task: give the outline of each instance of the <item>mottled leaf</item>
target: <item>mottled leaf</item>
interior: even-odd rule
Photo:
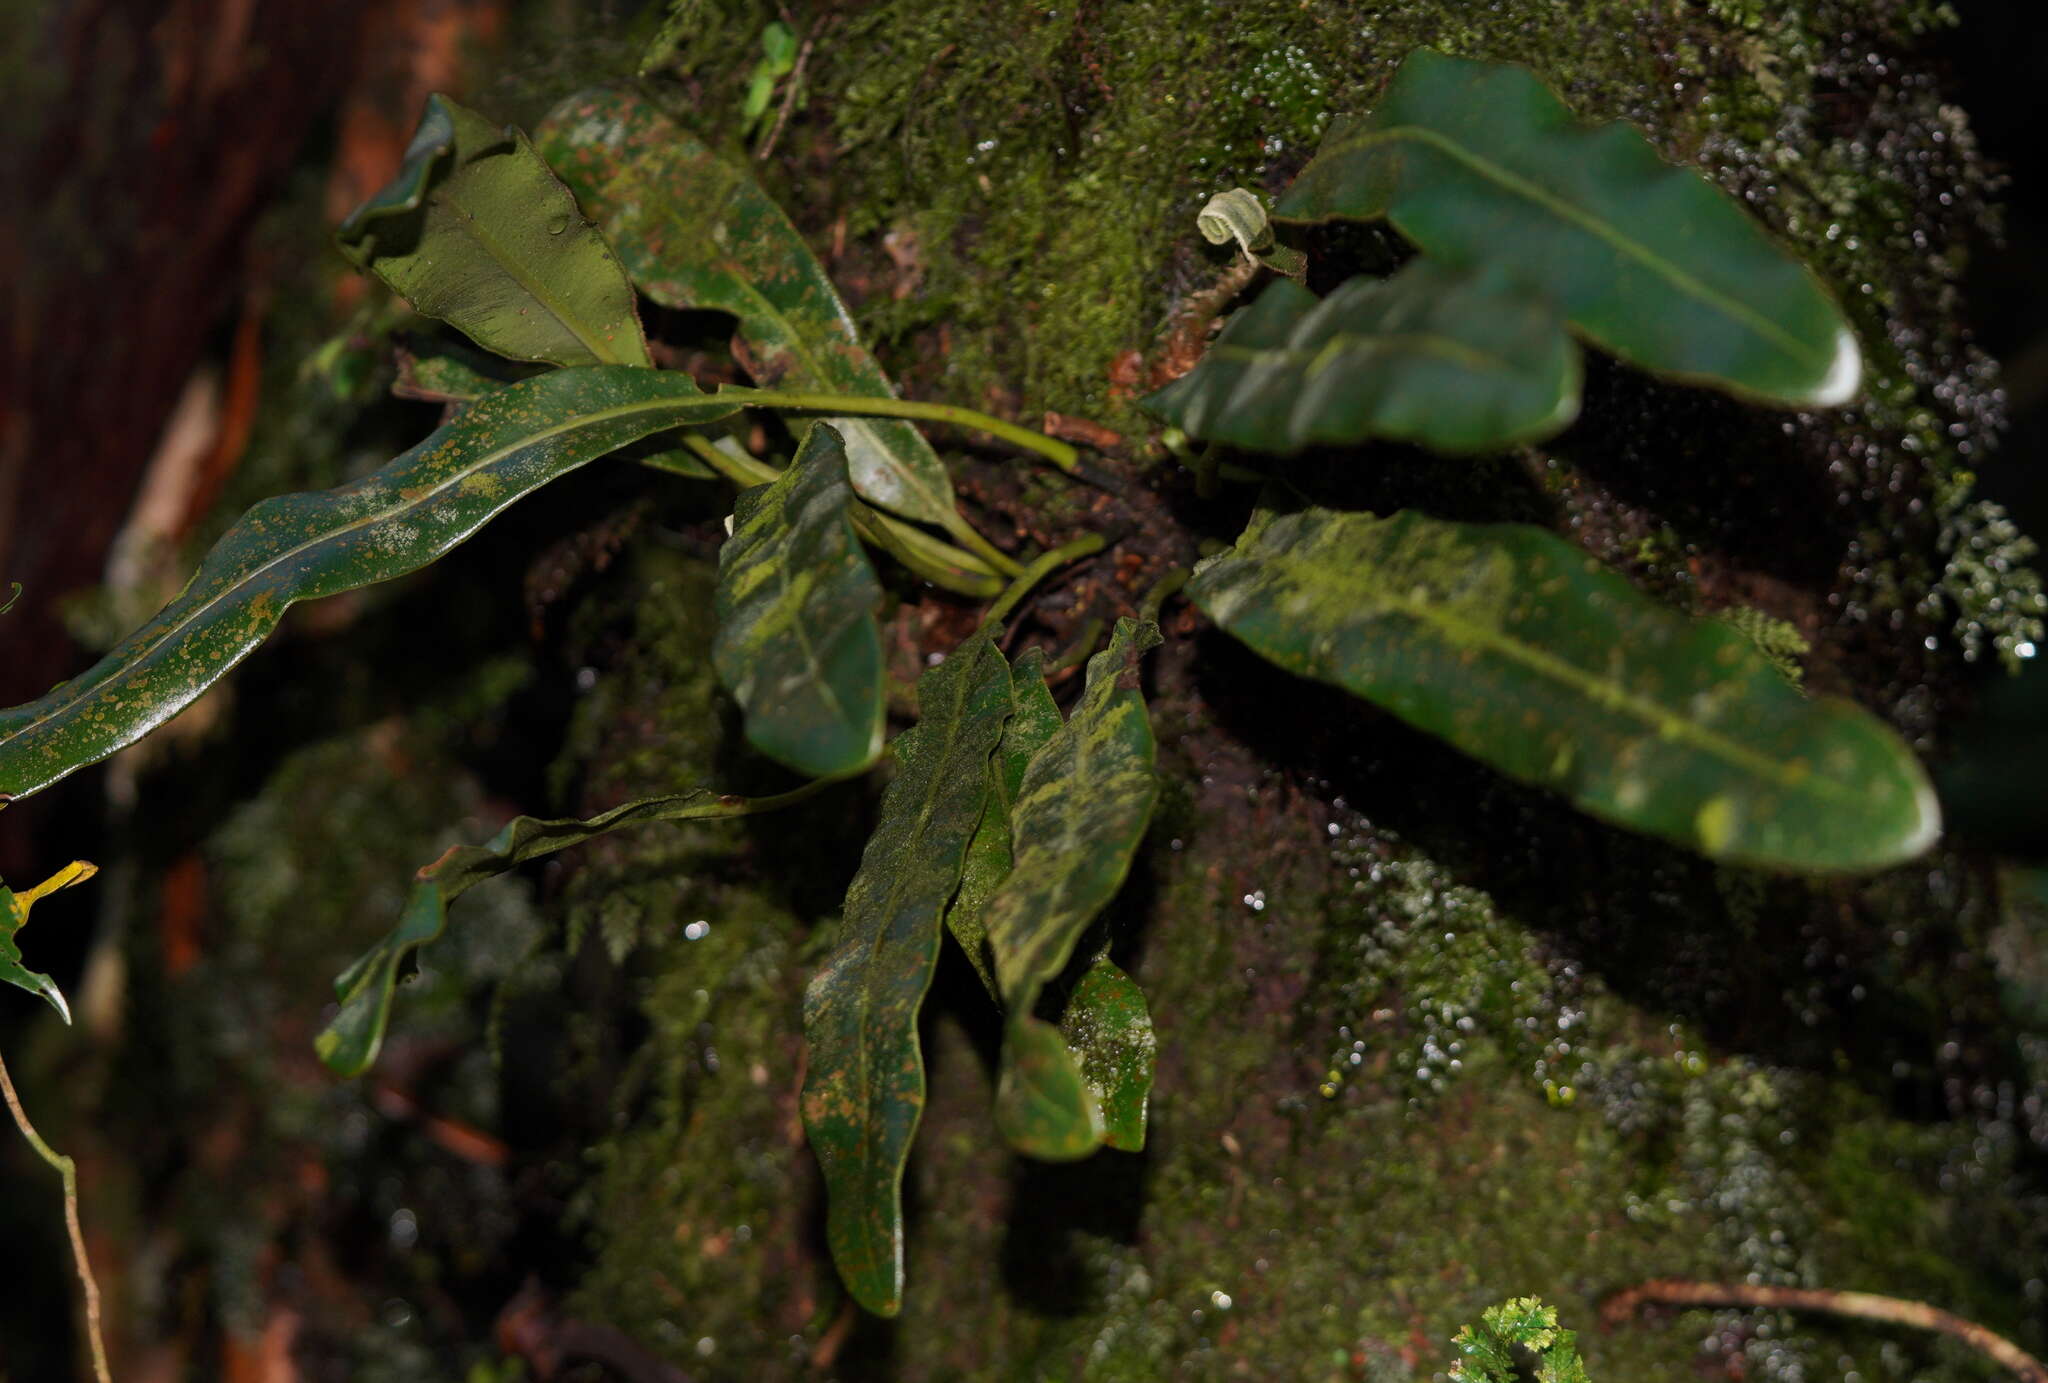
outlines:
[[[1082,976],[1069,999],[1059,1027],[1067,1045],[1079,1058],[1079,1069],[1101,1113],[1106,1144],[1124,1151],[1141,1151],[1146,1137],[1148,1101],[1157,1055],[1157,1041],[1145,996],[1136,983],[1105,956],[1097,960]]]
[[[1161,640],[1156,624],[1122,618],[1107,649],[1090,660],[1085,692],[1065,725],[1032,756],[1011,814],[1013,866],[982,912],[999,988],[1011,1014],[998,1090],[997,1124],[1014,1145],[1033,1155],[1062,1158],[1083,1155],[1102,1140],[1102,1121],[1092,1097],[1083,1104],[1045,1099],[1043,1092],[1085,1086],[1078,1064],[1061,1040],[1057,1052],[1028,1023],[1044,985],[1060,975],[1085,929],[1122,885],[1157,800],[1154,742],[1138,679],[1141,655]],[[1063,1108],[1074,1117],[1064,1128],[1050,1128],[1049,1119]]]
[[[1523,284],[1557,301],[1579,333],[1640,366],[1725,386],[1760,399],[1793,406],[1838,405],[1853,396],[1861,373],[1859,352],[1840,310],[1815,278],[1738,205],[1693,170],[1664,163],[1638,130],[1621,123],[1584,127],[1534,74],[1521,66],[1451,58],[1424,48],[1408,56],[1369,118],[1335,130],[1275,209],[1275,220],[1298,223],[1384,217],[1429,256],[1459,266],[1499,265]]]
[[[1387,280],[1352,278],[1321,302],[1293,280],[1275,280],[1252,306],[1233,318],[1193,371],[1145,399],[1143,406],[1192,435],[1258,451],[1290,453],[1311,445],[1354,443],[1382,437],[1457,454],[1495,450],[1554,434],[1576,417],[1580,394],[1579,355],[1553,305],[1515,284],[1496,265],[1474,271],[1449,268],[1423,257]]]
[[[329,491],[278,496],[255,505],[219,540],[181,594],[92,668],[33,702],[0,712],[0,794],[27,795],[143,736],[189,704],[267,637],[293,602],[355,589],[414,571],[455,547],[513,501],[561,475],[653,432],[730,415],[739,404],[698,392],[686,376],[615,365],[552,372],[490,394],[373,474]]]
[[[1011,816],[1030,758],[1061,729],[1062,719],[1043,676],[1044,651],[1028,650],[1011,671],[1013,711],[989,765],[989,796],[968,849],[960,887],[946,914],[947,925],[993,998],[1001,1000],[988,952],[982,914],[988,899],[1007,876],[1012,863]]]
[[[48,894],[82,883],[97,872],[96,866],[84,861],[74,861],[39,884],[18,894],[0,884],[0,980],[40,995],[49,1001],[68,1025],[71,1020],[68,1006],[60,989],[49,975],[25,969],[16,939],[18,932],[26,925],[33,905]]]
[[[881,752],[885,697],[880,638],[874,614],[882,589],[857,539],[848,509],[853,499],[840,437],[828,424],[811,425],[792,463],[774,482],[742,491],[735,503],[733,533],[721,549],[717,593],[718,630],[711,650],[715,670],[744,711],[746,739],[761,752],[808,777],[834,777],[860,771]]]
[[[899,1311],[903,1290],[901,1176],[926,1096],[916,1020],[936,962],[943,910],[959,885],[965,853],[987,794],[986,766],[1010,711],[1009,672],[985,629],[919,680],[920,722],[895,740],[898,774],[883,796],[877,825],[849,890],[835,949],[806,990],[803,1019],[810,1054],[801,1107],[807,1134],[824,1174],[828,1198],[827,1240],[840,1273],[856,1301],[885,1317]]]
[[[1221,627],[1281,667],[1343,687],[1514,777],[1554,789],[1588,812],[1722,859],[1815,871],[1877,869],[1916,856],[1939,834],[1939,812],[1923,771],[1909,749],[1875,717],[1846,701],[1802,697],[1740,634],[1718,621],[1690,619],[1657,604],[1561,538],[1533,526],[1450,524],[1407,511],[1387,519],[1310,507],[1288,512],[1262,508],[1235,547],[1198,567],[1187,593]]]
[[[337,232],[341,251],[359,268],[381,279],[422,313],[449,322],[485,348],[511,358],[564,365],[609,364],[651,365],[635,308],[631,283],[597,230],[583,219],[570,193],[551,173],[523,132],[498,126],[443,96],[432,95],[398,177],[354,212]]]
[[[731,818],[779,808],[810,794],[808,787],[774,797],[746,798],[702,789],[628,802],[586,819],[543,819],[521,816],[506,824],[485,846],[455,846],[419,871],[398,926],[335,980],[341,1011],[314,1041],[320,1059],[341,1076],[358,1075],[374,1062],[388,1025],[395,986],[402,970],[419,947],[439,937],[446,926],[448,905],[472,887],[528,861],[625,827],[653,822]]]
[[[744,352],[760,384],[851,395],[893,397],[889,379],[859,341],[851,318],[826,274],[797,231],[746,169],[723,160],[640,95],[605,89],[577,95],[556,109],[537,131],[540,148],[603,228],[643,294],[667,307],[718,310],[736,316]],[[830,420],[843,436],[855,489],[866,500],[909,518],[949,525],[957,522],[950,480],[940,459],[914,427],[903,421],[837,416]]]

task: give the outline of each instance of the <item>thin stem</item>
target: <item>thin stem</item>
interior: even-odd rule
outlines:
[[[1140,606],[1140,619],[1156,622],[1165,601],[1180,590],[1191,576],[1188,568],[1177,565],[1157,580],[1142,599]]]
[[[1022,574],[1023,567],[991,542],[954,509],[943,521],[943,526],[972,552],[996,571],[1013,577]]]
[[[1090,617],[1067,650],[1046,666],[1044,672],[1048,680],[1083,664],[1091,657],[1107,626],[1102,617]]]
[[[1106,539],[1100,534],[1088,534],[1048,552],[1035,559],[1012,583],[988,610],[985,620],[990,623],[1001,623],[1031,590],[1052,571],[1071,562],[1100,551],[1106,546]]]
[[[2048,1366],[1982,1325],[1922,1302],[1868,1293],[1835,1290],[1661,1279],[1646,1282],[1610,1296],[1600,1307],[1603,1324],[1610,1328],[1628,1319],[1641,1303],[1656,1303],[1681,1306],[1734,1306],[1821,1311],[1850,1317],[1918,1328],[1946,1334],[1980,1351],[2024,1383],[2048,1383]]]
[[[729,386],[719,392],[723,397],[744,399],[745,405],[851,416],[856,415],[882,416],[950,423],[996,436],[1042,456],[1064,471],[1074,473],[1080,464],[1077,448],[1038,432],[972,409],[951,405],[892,398],[787,392]]]
[[[864,541],[889,553],[911,571],[941,587],[977,599],[986,599],[1003,588],[998,574],[972,554],[938,540],[920,530],[855,500],[849,508],[857,532]],[[747,454],[722,450],[699,433],[684,433],[685,446],[733,483],[743,487],[773,482],[781,472]]]
[[[112,1383],[102,1332],[99,1290],[90,1267],[79,1217],[75,1164],[71,1158],[59,1154],[44,1141],[28,1120],[4,1061],[0,1058],[0,1092],[18,1129],[41,1158],[59,1173],[62,1181],[66,1222],[76,1269],[82,1285],[86,1318],[86,1328],[93,1361],[94,1375],[98,1383]]]

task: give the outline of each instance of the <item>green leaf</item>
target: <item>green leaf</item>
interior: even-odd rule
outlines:
[[[1463,1326],[1452,1342],[1457,1355],[1449,1376],[1464,1383],[1512,1383],[1527,1376],[1516,1354],[1518,1348],[1534,1355],[1536,1383],[1590,1383],[1576,1347],[1576,1332],[1557,1328],[1557,1312],[1534,1297],[1514,1299],[1484,1311],[1480,1327]]]
[[[1190,434],[1251,450],[1290,453],[1308,446],[1389,438],[1452,453],[1495,451],[1553,434],[1574,420],[1581,396],[1578,352],[1552,305],[1517,285],[1497,265],[1466,272],[1424,259],[1417,259],[1388,281],[1352,278],[1322,301],[1286,278],[1272,283],[1252,306],[1234,317],[1192,372],[1145,399],[1143,406]]]
[[[1148,1113],[1148,1099],[1156,1064],[1157,1040],[1143,992],[1137,984],[1105,956],[1097,960],[1082,976],[1069,999],[1060,1027],[1068,1047],[1078,1056],[1080,1071],[1101,1113],[1105,1141],[1110,1147],[1135,1152],[1144,1147]]]
[[[449,341],[432,343],[417,351],[402,346],[396,351],[397,371],[390,391],[399,397],[431,402],[470,403],[513,382],[539,372],[538,367],[514,363]]]
[[[981,630],[919,680],[920,722],[894,742],[900,771],[883,796],[877,825],[847,895],[836,948],[807,988],[803,1018],[810,1056],[801,1107],[809,1141],[822,1167],[828,1196],[827,1239],[842,1278],[859,1304],[884,1317],[898,1313],[903,1290],[901,1176],[926,1096],[916,1020],[936,963],[944,908],[958,886],[968,843],[981,814],[987,787],[986,767],[1010,711],[1009,673],[987,630]]]
[[[1345,688],[1513,777],[1554,789],[1588,812],[1632,829],[1663,836],[1719,859],[1813,871],[1878,869],[1911,858],[1932,844],[1939,830],[1938,807],[1922,769],[1907,746],[1874,716],[1843,700],[1803,698],[1740,634],[1719,621],[1690,619],[1655,603],[1561,538],[1533,526],[1450,524],[1407,511],[1386,519],[1307,506],[1291,513],[1262,507],[1235,547],[1198,566],[1187,593],[1217,625],[1283,668]]]
[[[1520,282],[1561,304],[1572,325],[1587,338],[1645,368],[1719,384],[1760,399],[1792,406],[1834,405],[1853,397],[1860,377],[1860,354],[1841,312],[1817,280],[1738,205],[1694,171],[1664,163],[1638,130],[1621,123],[1584,127],[1534,74],[1521,66],[1453,58],[1423,48],[1408,56],[1369,118],[1329,133],[1317,155],[1274,209],[1275,220],[1296,223],[1384,217],[1428,255],[1457,266],[1499,265]]]
[[[946,923],[993,998],[1000,1002],[1000,993],[989,958],[982,914],[989,898],[1010,872],[1012,862],[1011,813],[1031,757],[1061,729],[1062,719],[1043,676],[1044,651],[1028,650],[1011,671],[1013,711],[989,765],[989,795],[967,853],[960,887],[946,914]]]
[[[42,996],[57,1010],[67,1025],[71,1022],[68,1005],[60,989],[48,975],[26,969],[15,938],[27,922],[33,906],[41,897],[86,881],[97,872],[96,866],[84,861],[74,861],[40,884],[18,893],[0,885],[0,980]]]
[[[793,226],[745,169],[725,162],[649,102],[631,92],[604,90],[577,95],[556,109],[537,131],[541,149],[602,226],[643,294],[668,307],[719,310],[736,316],[751,370],[762,384],[863,396],[894,397],[887,376],[860,343],[851,318],[823,269]],[[863,499],[908,518],[948,525],[957,523],[950,480],[942,462],[914,426],[895,420],[835,416],[830,420],[845,440],[854,487]]]
[[[1014,1145],[1035,1156],[1080,1156],[1100,1143],[1104,1129],[1092,1097],[1085,1106],[1045,1100],[1043,1092],[1086,1082],[1062,1041],[1058,1057],[1029,1024],[1042,988],[1061,973],[1085,929],[1121,886],[1147,826],[1157,797],[1154,742],[1139,683],[1139,664],[1144,652],[1161,641],[1152,621],[1120,619],[1108,649],[1090,659],[1086,688],[1069,721],[1032,756],[1012,812],[1013,868],[982,910],[999,988],[1012,1015],[998,1087],[997,1124]],[[1061,1108],[1072,1118],[1063,1128],[1048,1127],[1047,1118]]]
[[[358,1075],[374,1062],[388,1025],[395,986],[404,966],[419,947],[439,937],[446,925],[448,905],[472,887],[528,861],[625,827],[653,822],[731,818],[776,809],[812,794],[816,784],[774,797],[744,798],[702,789],[628,802],[587,819],[543,819],[521,816],[508,823],[484,846],[456,846],[419,871],[398,926],[335,980],[341,1011],[313,1044],[320,1059],[340,1076]]]
[[[329,491],[278,496],[255,505],[222,536],[180,595],[85,673],[25,705],[0,712],[0,792],[23,797],[132,742],[172,717],[219,679],[271,632],[293,602],[351,590],[413,572],[453,548],[514,501],[551,480],[653,432],[730,415],[739,405],[698,391],[684,375],[604,365],[552,372],[492,393],[373,474]]]
[[[995,1110],[998,1129],[1010,1146],[1044,1161],[1070,1161],[1086,1157],[1102,1145],[1106,1132],[1099,1103],[1059,1028],[1027,1014],[1014,1012],[1007,1023]]]
[[[882,590],[855,535],[848,508],[853,500],[841,439],[829,424],[811,425],[792,464],[772,483],[743,490],[736,500],[733,533],[721,549],[717,593],[718,631],[711,650],[715,670],[745,712],[745,734],[753,747],[807,777],[838,777],[865,769],[881,751],[885,697],[880,637],[874,614]]]
[[[554,177],[522,131],[500,127],[439,94],[432,95],[398,177],[354,212],[336,233],[341,250],[358,268],[378,277],[425,315],[445,320],[491,351],[515,359],[574,365],[599,363],[650,366],[629,280],[601,236],[581,215],[568,190]]]

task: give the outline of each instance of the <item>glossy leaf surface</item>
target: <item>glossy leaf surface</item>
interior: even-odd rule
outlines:
[[[551,173],[523,132],[499,126],[439,94],[431,96],[398,177],[354,212],[337,232],[341,250],[357,267],[380,278],[421,313],[449,322],[484,347],[506,357],[564,365],[611,364],[651,365],[636,312],[631,282],[597,230],[584,220],[567,188]]]
[[[1658,604],[1557,536],[1532,526],[1450,524],[1407,511],[1386,519],[1309,507],[1285,513],[1262,507],[1235,547],[1198,567],[1188,594],[1220,627],[1283,668],[1346,688],[1515,778],[1553,788],[1587,811],[1629,828],[1664,836],[1715,858],[1814,871],[1876,869],[1912,858],[1939,834],[1938,808],[1922,769],[1907,746],[1876,717],[1843,700],[1803,698],[1742,635],[1719,621],[1689,619]]]
[[[643,98],[629,92],[605,90],[575,96],[554,111],[538,130],[539,146],[607,234],[642,293],[667,307],[719,310],[736,316],[749,367],[762,385],[892,398],[887,376],[859,341],[851,318],[820,264],[788,219],[745,170],[722,159]],[[950,480],[941,460],[912,425],[894,420],[836,416],[831,421],[844,437],[854,486],[862,498],[905,517],[942,524],[956,521]]]
[[[1143,1149],[1146,1135],[1149,1097],[1157,1056],[1157,1039],[1145,997],[1136,982],[1106,957],[1097,960],[1077,982],[1059,1026],[1068,1047],[1077,1054],[1081,1073],[1099,1109],[1107,1146],[1131,1152]]]
[[[685,375],[607,366],[551,372],[492,393],[373,474],[332,490],[280,496],[254,505],[214,546],[182,593],[89,670],[32,702],[0,712],[0,793],[25,796],[133,741],[177,714],[267,637],[293,602],[351,590],[412,572],[452,549],[513,501],[565,473],[656,431],[730,415],[739,405],[698,392]]]
[[[700,789],[630,802],[586,819],[514,818],[484,846],[454,846],[433,863],[420,869],[398,926],[334,982],[342,1010],[314,1042],[320,1059],[340,1075],[353,1076],[367,1069],[375,1059],[388,1026],[395,985],[404,966],[419,947],[439,937],[446,925],[448,905],[468,889],[523,863],[624,827],[655,822],[739,817],[785,805],[808,790],[767,798],[745,798]]]
[[[947,912],[946,923],[993,998],[1002,1001],[989,956],[982,914],[989,898],[1010,872],[1012,861],[1011,814],[1031,757],[1060,730],[1063,721],[1043,676],[1044,651],[1035,649],[1026,652],[1011,670],[1013,710],[989,767],[989,796],[968,849],[959,890]]]
[[[1841,312],[1816,279],[1737,204],[1694,171],[1665,163],[1637,130],[1621,123],[1584,127],[1534,74],[1521,66],[1453,58],[1423,48],[1407,57],[1369,118],[1334,131],[1274,210],[1277,221],[1385,218],[1429,256],[1459,266],[1499,265],[1528,287],[1557,300],[1578,332],[1640,366],[1726,386],[1761,399],[1793,406],[1838,405],[1854,395],[1861,358]]]
[[[918,1013],[936,964],[944,909],[959,885],[966,848],[982,813],[987,765],[1010,711],[1009,672],[987,632],[982,630],[919,680],[921,719],[894,742],[899,773],[882,798],[878,821],[848,892],[835,949],[805,992],[804,1023],[809,1052],[801,1109],[810,1144],[822,1167],[828,1196],[827,1239],[842,1278],[860,1305],[882,1316],[897,1314],[903,1293],[902,1171],[925,1101],[924,1067],[917,1034]]]
[[[18,946],[17,935],[27,922],[33,905],[48,894],[82,883],[97,872],[96,866],[84,861],[74,861],[40,884],[17,893],[0,884],[0,980],[44,997],[68,1024],[71,1020],[67,1002],[58,986],[47,974],[27,970]]]
[[[1322,301],[1290,279],[1273,281],[1252,306],[1235,316],[1191,372],[1145,399],[1145,407],[1190,434],[1250,450],[1290,453],[1315,444],[1344,444],[1384,437],[1457,454],[1498,450],[1553,434],[1576,417],[1581,390],[1578,352],[1554,306],[1513,283],[1501,269],[1457,270],[1421,257],[1387,280],[1353,277]]]
[[[774,482],[742,491],[735,503],[733,533],[720,550],[717,604],[718,631],[711,650],[715,670],[744,711],[746,738],[760,751],[807,777],[838,777],[871,764],[882,748],[884,685],[880,637],[874,614],[882,589],[857,539],[848,509],[853,500],[841,438],[828,424],[811,425],[792,463]]]

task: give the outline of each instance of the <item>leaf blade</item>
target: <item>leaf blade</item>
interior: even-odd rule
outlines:
[[[989,765],[989,796],[967,852],[960,887],[946,914],[947,925],[993,999],[1001,1003],[1001,993],[988,957],[986,931],[982,916],[989,898],[1008,875],[1012,866],[1011,814],[1031,757],[1060,730],[1062,719],[1043,676],[1044,652],[1036,648],[1023,655],[1011,670],[1013,711]]]
[[[1252,306],[1234,317],[1191,372],[1144,399],[1142,406],[1190,434],[1250,450],[1291,453],[1311,445],[1356,443],[1378,438],[1414,443],[1452,454],[1496,451],[1552,435],[1576,418],[1581,390],[1578,354],[1554,308],[1514,283],[1496,266],[1466,272],[1419,257],[1390,279],[1352,278],[1321,301],[1290,279],[1275,280]]]
[[[1625,124],[1580,127],[1554,93],[1525,67],[1455,58],[1422,48],[1409,56],[1369,118],[1335,131],[1275,208],[1275,220],[1297,224],[1384,217],[1428,255],[1459,266],[1495,263],[1561,303],[1576,330],[1633,363],[1787,406],[1827,406],[1853,397],[1860,375],[1860,354],[1842,313],[1816,278],[1734,202],[1693,170],[1665,163],[1641,134]]]
[[[569,191],[555,178],[523,132],[503,128],[437,93],[429,101],[400,174],[345,221],[336,236],[343,253],[362,271],[376,275],[423,314],[447,321],[488,349],[511,358],[564,365],[609,364],[651,365],[626,274],[596,229],[582,218]]]
[[[463,541],[513,501],[561,475],[653,432],[730,415],[738,405],[701,393],[682,375],[618,366],[554,371],[491,393],[375,473],[332,490],[274,497],[253,507],[221,538],[180,595],[91,668],[31,703],[0,711],[0,792],[23,797],[143,736],[187,706],[267,637],[292,603],[393,579],[422,567]]]
[[[1715,621],[1695,621],[1660,606],[1553,534],[1518,524],[1450,524],[1407,511],[1389,518],[1306,507],[1288,513],[1263,507],[1236,547],[1201,564],[1188,594],[1218,626],[1283,668],[1343,687],[1515,778],[1557,790],[1583,810],[1626,827],[1666,837],[1717,859],[1820,872],[1882,868],[1926,849],[1939,830],[1939,812],[1918,761],[1885,725],[1849,702],[1804,699],[1738,633]]]
[[[985,629],[919,680],[920,722],[895,741],[900,773],[883,796],[878,822],[848,893],[836,948],[805,990],[804,1025],[810,1056],[801,1104],[806,1131],[827,1186],[827,1240],[842,1279],[861,1306],[883,1317],[900,1311],[903,1287],[902,1171],[924,1104],[923,1064],[916,1019],[936,964],[943,910],[958,886],[966,848],[982,811],[987,765],[1010,709],[1008,670]]]
[[[1085,690],[1068,721],[1032,755],[1011,813],[1013,864],[981,912],[999,988],[1011,1014],[1001,1061],[996,1120],[1006,1139],[1029,1155],[1061,1160],[1079,1157],[1099,1146],[1107,1132],[1101,1110],[1074,1054],[1055,1030],[1032,1012],[1044,987],[1060,974],[1089,924],[1122,886],[1157,801],[1155,746],[1138,679],[1139,661],[1161,639],[1155,623],[1120,618],[1108,648],[1090,659]]]
[[[730,165],[645,99],[620,90],[600,90],[574,96],[553,111],[537,130],[542,151],[602,226],[641,292],[668,307],[720,310],[738,317],[740,336],[768,383],[880,398],[895,396],[888,378],[860,342],[851,317],[822,267],[789,220],[745,170]],[[862,498],[902,516],[936,524],[957,523],[950,478],[942,461],[914,427],[897,420],[837,416],[828,419],[845,439],[854,486]]]
[[[744,490],[735,501],[733,533],[720,550],[716,606],[718,629],[712,647],[713,667],[745,712],[745,736],[762,753],[807,776],[829,778],[859,772],[881,752],[885,698],[880,633],[874,614],[882,589],[854,533],[844,446],[829,424],[811,426],[790,466],[772,483]]]
[[[49,975],[25,968],[16,937],[29,919],[29,914],[35,902],[51,893],[85,882],[96,874],[98,868],[87,861],[73,861],[43,882],[19,893],[0,885],[0,980],[41,996],[54,1007],[67,1025],[72,1021],[68,1005],[59,987]]]
[[[1149,1094],[1155,1070],[1158,1044],[1145,996],[1135,981],[1105,956],[1097,960],[1078,980],[1061,1021],[1061,1031],[1101,1112],[1106,1145],[1124,1151],[1141,1151],[1146,1138]]]

